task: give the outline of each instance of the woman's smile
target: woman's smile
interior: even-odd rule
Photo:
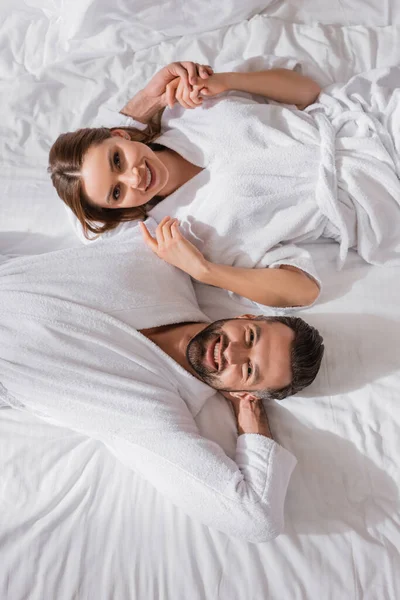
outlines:
[[[169,170],[154,151],[144,144],[132,141],[121,136],[114,136],[89,149],[84,158],[82,168],[83,188],[90,202],[104,208],[131,208],[144,205],[157,195],[160,195],[170,179]]]
[[[145,160],[146,170],[146,191],[148,191],[157,186],[157,177],[156,172],[151,164],[149,160]]]

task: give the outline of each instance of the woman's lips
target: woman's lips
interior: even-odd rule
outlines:
[[[145,162],[151,174],[151,180],[149,185],[146,191],[147,191],[151,190],[154,186],[156,182],[156,173],[154,169],[147,160]]]

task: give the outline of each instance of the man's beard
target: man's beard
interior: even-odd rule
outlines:
[[[207,327],[196,335],[189,343],[186,350],[186,357],[190,365],[196,373],[205,383],[213,388],[222,390],[223,388],[219,380],[219,374],[211,370],[204,362],[205,357],[210,344],[222,335],[223,339],[225,336],[221,329],[224,324],[228,319],[213,322]]]

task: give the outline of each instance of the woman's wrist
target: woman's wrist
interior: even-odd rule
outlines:
[[[217,77],[219,79],[219,83],[222,89],[221,88],[221,93],[223,92],[227,92],[231,90],[235,89],[233,85],[234,78],[232,77],[236,74],[235,73],[229,72],[224,72],[220,73],[217,73],[213,75],[213,77]]]
[[[137,93],[124,107],[120,112],[125,115],[130,117],[144,124],[148,124],[157,113],[164,108],[159,98],[155,98],[148,95],[145,88]]]
[[[205,259],[197,265],[193,272],[194,273],[189,273],[191,277],[202,283],[213,285],[212,280],[215,267],[214,263],[213,263]]]

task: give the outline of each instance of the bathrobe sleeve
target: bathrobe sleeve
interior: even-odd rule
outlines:
[[[274,441],[261,435],[247,433],[238,437],[235,460],[231,460],[217,444],[201,436],[189,411],[183,409],[180,397],[174,404],[179,403],[180,408],[172,411],[169,427],[158,428],[156,422],[153,429],[135,433],[135,443],[115,437],[108,446],[121,461],[144,477],[161,493],[190,516],[210,527],[250,542],[258,543],[270,541],[282,532],[284,524],[284,503],[289,480],[296,463],[294,456]]]

